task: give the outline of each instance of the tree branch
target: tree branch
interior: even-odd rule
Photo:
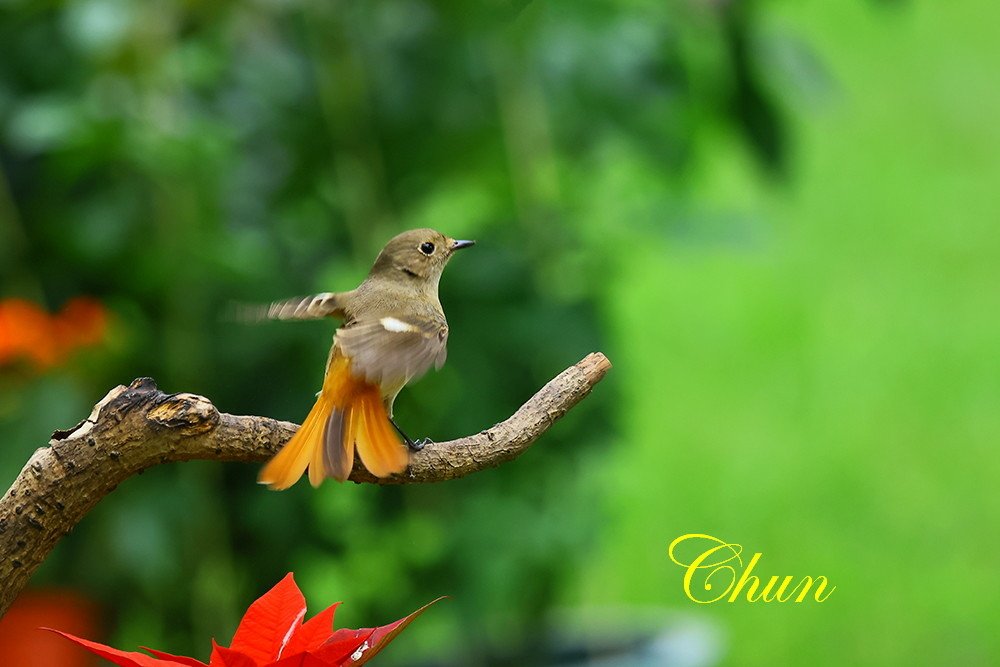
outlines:
[[[258,416],[236,416],[219,412],[207,398],[191,394],[163,394],[151,379],[139,378],[128,387],[118,386],[96,405],[89,418],[71,429],[54,433],[48,447],[37,449],[0,502],[0,616],[4,613],[61,537],[71,530],[104,496],[127,478],[157,464],[186,460],[264,461],[277,452],[296,430],[296,425]],[[447,442],[428,444],[423,450],[411,454],[410,466],[404,473],[381,479],[374,477],[361,464],[355,464],[350,480],[361,483],[392,484],[438,482],[459,477],[515,459],[592,389],[612,365],[602,353],[593,353],[555,377],[509,418],[477,434]]]

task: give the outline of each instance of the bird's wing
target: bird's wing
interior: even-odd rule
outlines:
[[[409,382],[426,372],[432,365],[439,369],[445,361],[448,327],[443,318],[414,316],[399,317],[381,316],[360,319],[338,330],[335,340],[345,355],[351,359],[354,374],[382,387],[386,387]]]
[[[297,297],[272,303],[266,306],[257,307],[251,314],[252,319],[261,320],[265,319],[280,320],[303,320],[320,319],[331,316],[341,318],[345,316],[346,293],[333,293],[327,292],[304,297]]]

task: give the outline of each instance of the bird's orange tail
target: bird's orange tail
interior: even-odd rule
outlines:
[[[383,477],[403,471],[408,463],[408,454],[390,423],[378,387],[354,377],[350,370],[350,360],[338,353],[334,357],[327,372],[322,390],[314,406],[299,429],[288,442],[262,469],[257,481],[274,490],[282,490],[291,486],[308,470],[309,482],[316,487],[328,476],[343,481],[347,479],[353,466],[355,445],[363,464],[374,476]]]

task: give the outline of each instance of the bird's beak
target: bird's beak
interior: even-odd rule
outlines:
[[[451,244],[451,250],[457,250],[475,245],[475,240],[453,240]]]

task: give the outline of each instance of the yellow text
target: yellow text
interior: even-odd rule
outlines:
[[[754,554],[745,565],[741,555],[743,551],[742,545],[728,542],[707,534],[686,534],[677,538],[669,545],[668,555],[674,563],[684,568],[683,589],[688,599],[700,604],[707,604],[723,601],[733,603],[744,598],[748,602],[802,602],[810,597],[817,602],[825,602],[837,587],[833,586],[827,590],[829,582],[826,576],[803,576],[797,580],[792,576],[771,576],[763,586],[761,578],[752,574],[762,556],[759,552]],[[677,555],[678,547],[687,542],[684,551],[688,553],[693,545],[698,554],[688,562],[683,562]]]

